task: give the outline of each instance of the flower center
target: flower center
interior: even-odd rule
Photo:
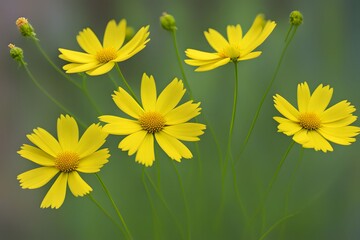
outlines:
[[[97,52],[96,57],[96,58],[100,63],[104,63],[103,64],[115,59],[116,59],[117,55],[117,51],[113,48],[111,47],[109,48],[105,48]]]
[[[142,128],[149,133],[153,133],[160,132],[163,128],[165,125],[165,120],[163,116],[159,113],[157,112],[146,112],[139,118],[139,122]]]
[[[317,114],[311,112],[309,113],[301,113],[299,117],[299,123],[301,127],[306,129],[309,130],[317,130],[321,125],[321,121]]]
[[[227,47],[223,49],[223,51],[221,55],[223,56],[221,57],[229,57],[233,62],[237,62],[237,61],[240,56],[240,49],[238,47],[230,45],[230,46]]]
[[[60,171],[68,173],[69,172],[75,171],[77,169],[79,162],[79,157],[77,153],[73,152],[69,152],[65,151],[66,152],[59,153],[56,158],[55,161],[55,167],[59,169]]]

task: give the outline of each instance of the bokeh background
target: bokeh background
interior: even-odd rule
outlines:
[[[86,198],[75,198],[68,192],[64,205],[58,210],[40,209],[40,204],[50,185],[37,190],[22,190],[16,179],[17,175],[36,166],[16,154],[22,144],[27,142],[26,135],[37,127],[42,127],[55,134],[56,120],[62,112],[42,95],[18,65],[10,58],[7,44],[12,43],[23,48],[26,60],[37,79],[56,97],[89,122],[97,122],[96,115],[84,97],[47,64],[29,39],[22,38],[16,29],[15,20],[22,15],[30,20],[43,47],[59,67],[64,64],[58,57],[58,47],[80,50],[74,38],[82,28],[91,27],[101,39],[108,20],[126,18],[129,24],[136,29],[149,24],[151,40],[146,48],[130,60],[120,64],[124,74],[137,93],[143,71],[154,76],[161,89],[176,76],[181,77],[170,35],[159,26],[159,16],[165,11],[175,15],[178,27],[178,41],[182,56],[186,47],[210,51],[202,32],[210,27],[225,34],[226,25],[241,23],[244,30],[248,29],[256,15],[260,13],[277,22],[277,27],[261,47],[262,56],[253,60],[239,63],[239,75],[240,79],[238,109],[233,149],[237,149],[243,140],[261,97],[272,75],[284,44],[284,38],[289,27],[288,16],[292,10],[301,10],[304,20],[288,50],[275,83],[266,100],[257,125],[237,170],[239,188],[248,211],[253,212],[263,194],[281,156],[292,140],[276,131],[276,124],[271,117],[277,114],[272,102],[272,95],[279,93],[295,104],[297,83],[308,81],[312,90],[320,83],[329,84],[335,89],[332,104],[344,99],[351,101],[356,107],[360,106],[359,81],[360,3],[354,0],[302,1],[269,0],[173,1],[157,0],[105,1],[65,0],[1,0],[0,5],[0,142],[0,239],[122,239],[115,226]],[[359,142],[348,146],[334,146],[334,152],[326,154],[305,149],[302,163],[297,172],[289,202],[289,212],[298,213],[279,226],[265,239],[360,239],[360,198],[359,189],[360,175]],[[177,165],[190,203],[192,239],[242,239],[244,222],[236,203],[230,177],[226,195],[223,223],[217,235],[213,224],[220,199],[219,165],[215,146],[208,130],[199,145],[202,159],[185,160]],[[112,151],[112,159],[100,173],[115,197],[136,239],[178,239],[182,238],[166,210],[152,189],[152,201],[159,210],[157,217],[153,215],[142,181],[143,167],[115,148],[120,138],[110,136],[107,145]],[[209,72],[195,73],[193,67],[184,66],[196,100],[201,101],[203,110],[214,129],[224,150],[230,120],[233,86],[233,66],[231,64]],[[267,201],[266,228],[283,217],[284,195],[300,153],[300,147],[296,145],[292,150]],[[154,167],[146,170],[154,178],[160,171],[165,197],[183,225],[186,218],[177,179],[171,162],[161,153]],[[105,113],[118,113],[110,97],[114,85],[104,77],[96,77],[89,80],[90,91]],[[94,195],[107,209],[112,209],[94,176],[83,176],[94,187]],[[160,219],[161,235],[154,234],[155,219]],[[203,173],[199,178],[200,167]],[[253,238],[260,237],[258,232]],[[194,150],[193,144],[188,145]]]

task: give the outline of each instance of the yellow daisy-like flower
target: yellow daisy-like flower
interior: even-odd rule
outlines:
[[[349,145],[357,139],[353,138],[358,135],[360,131],[359,127],[349,125],[356,121],[357,117],[352,114],[356,109],[346,99],[328,108],[327,107],[331,99],[334,90],[328,86],[319,85],[311,95],[307,82],[298,85],[297,92],[297,99],[298,109],[294,108],[290,103],[278,94],[274,96],[274,104],[276,108],[285,118],[281,117],[273,117],[279,123],[278,127],[278,131],[283,133],[289,136],[293,136],[293,140],[301,145],[305,148],[313,148],[317,151],[322,150],[323,152],[334,151],[329,141],[342,145]]]
[[[41,128],[34,129],[32,134],[26,136],[35,146],[24,144],[18,152],[21,156],[42,166],[20,174],[17,178],[22,189],[34,189],[42,187],[46,184],[56,175],[60,173],[50,189],[47,193],[41,204],[40,208],[59,208],[63,203],[65,199],[67,184],[74,196],[84,196],[93,190],[80,176],[78,172],[87,173],[93,173],[98,172],[103,165],[108,162],[108,158],[110,157],[108,149],[104,149],[98,150],[104,143],[108,134],[104,132],[99,124],[93,124],[87,128],[79,141],[79,133],[78,126],[74,118],[67,115],[65,116],[61,115],[57,122],[57,130],[58,140],[45,130]]]
[[[203,32],[210,46],[217,52],[212,53],[191,49],[187,49],[185,52],[188,58],[185,62],[190,65],[199,67],[194,71],[208,71],[229,63],[230,61],[235,62],[252,59],[258,57],[261,53],[261,51],[257,51],[253,52],[258,46],[262,44],[271,33],[277,24],[273,21],[265,21],[264,16],[260,13],[255,19],[249,31],[243,36],[241,27],[239,24],[235,26],[231,25],[227,26],[227,34],[228,40],[225,39],[220,33],[213,29],[209,29],[208,32]]]
[[[124,45],[126,34],[126,20],[122,19],[118,25],[115,20],[108,21],[103,40],[103,44],[101,44],[98,38],[90,28],[87,28],[80,32],[77,37],[77,41],[80,46],[86,53],[59,48],[60,53],[59,58],[60,58],[71,63],[62,66],[66,73],[74,73],[85,72],[90,75],[100,75],[109,72],[117,62],[121,62],[130,58],[140,51],[145,48],[146,44],[150,39],[148,38],[149,34],[148,30],[150,26],[142,27],[131,40]]]
[[[154,148],[154,138],[167,155],[172,159],[180,162],[182,157],[187,158],[192,158],[192,154],[188,148],[179,140],[188,141],[199,141],[198,136],[202,135],[206,126],[198,123],[188,123],[189,120],[200,114],[199,103],[193,103],[193,101],[189,101],[179,106],[177,106],[186,91],[181,80],[175,78],[161,93],[158,97],[154,78],[143,73],[141,87],[141,96],[142,108],[121,86],[112,96],[115,103],[122,111],[135,119],[128,119],[116,116],[106,115],[99,117],[100,120],[107,123],[103,128],[106,132],[116,135],[129,135],[120,142],[118,146],[122,151],[128,151],[129,156],[137,152],[135,161],[150,167],[155,159]]]

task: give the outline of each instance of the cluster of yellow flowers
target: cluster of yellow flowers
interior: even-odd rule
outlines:
[[[158,96],[154,76],[144,73],[141,80],[140,100],[120,86],[111,97],[119,109],[131,118],[109,115],[99,116],[99,120],[106,124],[102,126],[98,123],[90,125],[79,139],[78,125],[74,118],[68,115],[61,115],[57,122],[57,139],[44,129],[38,128],[26,137],[36,146],[24,144],[19,152],[22,157],[42,166],[18,175],[18,179],[22,188],[33,189],[42,187],[60,172],[41,204],[42,208],[59,208],[64,202],[67,184],[74,196],[84,196],[93,190],[80,176],[78,172],[85,173],[96,173],[107,163],[110,156],[108,148],[100,149],[109,134],[127,136],[120,141],[118,147],[130,155],[136,154],[135,161],[151,167],[155,159],[154,140],[171,159],[180,162],[182,158],[192,158],[192,153],[181,141],[200,141],[199,136],[203,134],[206,127],[203,123],[188,122],[200,114],[200,103],[194,103],[192,99],[179,105],[186,91],[182,80],[174,78]],[[349,126],[358,118],[353,115],[355,108],[346,99],[327,109],[334,90],[328,86],[319,85],[311,95],[308,84],[305,82],[298,85],[297,92],[298,110],[279,94],[274,95],[275,107],[284,117],[273,117],[279,123],[278,131],[290,136],[305,148],[311,148],[325,152],[334,150],[328,141],[347,146],[355,141],[355,136],[359,134],[360,128],[355,126]],[[86,28],[79,33],[76,39],[83,52],[59,48],[60,58],[68,62],[63,68],[67,73],[85,73],[91,76],[104,74],[116,67],[117,63],[127,60],[144,49],[149,41],[149,26],[141,27],[130,40],[126,41],[127,24],[124,19],[118,23],[114,20],[109,21],[106,27],[102,43],[90,28]],[[194,71],[209,71],[231,62],[235,63],[259,57],[263,52],[256,50],[268,37],[277,25],[274,21],[267,20],[260,14],[255,19],[245,35],[240,24],[227,26],[227,40],[217,31],[211,28],[203,34],[214,52],[206,52],[187,48],[185,64],[197,67]],[[19,18],[17,25],[23,35],[35,38],[35,31],[25,18]],[[165,15],[162,19],[163,27],[171,32],[176,30],[175,21],[171,15]],[[23,63],[23,53],[13,45],[9,45],[13,57]],[[294,25],[302,23],[298,18],[293,18]]]

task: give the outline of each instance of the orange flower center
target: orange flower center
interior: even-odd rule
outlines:
[[[28,20],[26,18],[22,17],[21,17],[17,19],[16,22],[17,27],[19,27],[25,24],[28,24]]]
[[[108,48],[104,48],[96,53],[96,58],[99,62],[104,64],[112,60],[116,59],[117,55],[117,51],[113,48],[112,47]]]
[[[299,116],[299,125],[303,128],[309,130],[315,130],[319,129],[321,125],[321,121],[318,115],[314,113],[310,112],[311,113],[301,113]]]
[[[160,113],[156,112],[146,112],[139,118],[139,122],[142,128],[149,133],[154,133],[159,132],[164,128],[165,124],[165,120],[163,116]]]
[[[75,171],[77,169],[79,162],[79,155],[77,154],[78,153],[65,151],[66,152],[59,153],[56,158],[55,161],[55,167],[59,169],[60,171],[68,173],[69,172]]]

